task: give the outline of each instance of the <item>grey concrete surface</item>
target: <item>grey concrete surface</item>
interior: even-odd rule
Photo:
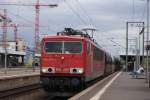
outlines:
[[[26,75],[39,74],[40,74],[40,70],[41,69],[37,68],[34,70],[31,68],[9,68],[7,69],[7,73],[5,73],[5,69],[4,68],[0,68],[0,79],[10,78],[13,77]]]
[[[8,69],[7,74],[4,73],[4,69],[0,69],[0,91],[11,89],[15,88],[29,85],[39,83],[40,81],[40,76],[39,78],[40,71],[39,69],[35,69],[35,71],[34,71],[31,69],[27,69],[27,70],[23,68],[10,68],[12,69]]]
[[[128,74],[130,73],[123,72],[111,85],[105,92],[100,99],[101,100],[150,100],[150,88],[148,88],[148,83],[145,83],[145,79],[141,78],[137,79],[133,79],[131,75]]]
[[[90,100],[90,98],[92,98],[95,94],[99,93],[97,92],[100,91],[113,77],[119,72],[115,72],[117,73],[114,73],[111,75],[107,77],[102,80],[99,81],[86,89],[82,91],[74,96],[68,99],[71,100]]]

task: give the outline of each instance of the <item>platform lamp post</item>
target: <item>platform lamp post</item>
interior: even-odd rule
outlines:
[[[126,63],[125,61],[126,69],[126,73],[128,70],[128,28],[129,24],[142,24],[142,25],[144,29],[144,22],[126,22]],[[144,36],[144,33],[143,34]]]
[[[4,22],[4,25],[3,34],[4,32],[3,36],[4,34],[3,38],[4,42],[5,54],[5,74],[7,74],[7,17],[6,13],[7,15],[7,11],[8,10],[4,9],[4,14],[5,18],[3,24]]]
[[[6,48],[7,44],[7,39],[6,41],[7,37],[7,20],[8,22],[7,15],[7,11],[8,10],[4,9],[4,14],[0,14],[1,19],[2,17],[3,27],[3,41],[2,46],[4,47],[5,53],[5,60],[4,61],[5,65],[5,69],[4,73],[7,74],[7,46]]]
[[[148,44],[149,38],[149,0],[147,0],[147,47],[149,43]],[[147,78],[149,85],[149,89],[150,87],[150,78],[149,65],[149,60],[148,62],[149,58],[149,53],[147,49],[147,68],[148,80]]]
[[[5,69],[4,73],[7,74],[7,45],[8,47],[7,40],[7,23],[10,23],[11,21],[12,20],[7,17],[7,10],[6,9],[2,9],[4,10],[4,14],[0,14],[0,16],[2,19],[0,21],[3,22],[3,41],[2,46],[4,47],[5,53],[5,60],[4,61],[5,65]]]

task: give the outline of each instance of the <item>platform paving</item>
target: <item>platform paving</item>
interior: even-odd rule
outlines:
[[[150,88],[148,87],[148,83],[145,83],[145,79],[143,78],[133,79],[131,75],[128,75],[130,74],[126,72],[122,72],[122,73],[107,89],[104,93],[99,99],[100,100],[150,100]]]
[[[26,69],[28,68],[9,68],[7,69],[7,73],[5,73],[4,68],[0,68],[0,79],[2,79],[14,77],[21,76],[19,77],[26,75],[36,75],[40,74],[40,70],[41,69],[37,68],[34,70],[31,68]]]

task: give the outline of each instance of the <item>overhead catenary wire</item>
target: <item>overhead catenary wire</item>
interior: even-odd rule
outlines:
[[[132,10],[131,19],[132,20],[134,20],[135,12],[135,1],[133,0],[132,1],[131,6],[132,8],[131,12]]]
[[[137,7],[134,7],[137,6],[135,5],[135,0],[131,0],[132,2],[131,2],[131,8],[132,10],[131,10],[131,19],[133,21],[135,20],[135,18],[137,16],[138,17],[139,15],[136,15],[136,9]],[[140,11],[141,12],[141,16],[140,16],[141,18],[138,19],[142,22],[143,21],[146,13],[146,4],[144,4],[144,6],[143,6],[143,11]],[[135,16],[136,15],[136,16]]]
[[[79,13],[71,6],[73,5],[69,5],[71,4],[66,1],[68,0],[64,0],[64,1],[67,6],[79,19],[83,24],[88,25],[90,25],[84,20],[86,19],[83,19]],[[80,7],[86,16],[88,16],[88,20],[91,22],[89,23],[94,25],[92,26],[95,26],[97,29],[96,25],[92,22],[92,20],[85,9],[82,7],[81,3],[77,1]],[[104,48],[105,48],[106,51],[108,49],[102,45],[100,45]],[[115,43],[111,41],[110,40],[111,43],[115,44],[117,43]],[[99,40],[102,42],[104,41]],[[100,44],[101,44],[101,43],[100,42]]]
[[[119,47],[124,48],[122,49],[126,48],[119,43],[107,38],[104,34],[103,37],[104,38],[100,39],[98,39],[98,36],[94,37],[100,41],[101,42],[98,42],[100,45],[101,46],[107,51],[110,52],[109,48],[110,50],[110,46],[108,47],[107,47],[104,45],[102,45],[106,43],[102,40],[103,39],[107,41],[109,40],[110,44],[111,42],[113,47],[113,45],[117,45]],[[111,51],[113,51],[112,48],[111,46]],[[114,47],[114,49],[115,49],[115,48]]]
[[[17,18],[23,19],[21,20],[26,22],[30,23],[33,23],[34,25],[34,22],[24,17],[17,14],[15,14],[12,12],[8,11],[8,13],[9,13],[13,16]]]
[[[77,14],[76,15],[80,20],[83,24],[87,25],[88,24],[87,21],[82,17],[84,16],[82,16],[78,13],[79,12],[75,10],[70,3],[67,2],[69,5],[70,10],[72,8],[73,10],[72,9],[73,13]],[[81,10],[82,8],[85,13],[88,13],[86,11],[81,5],[81,4],[79,5],[82,7]],[[89,15],[87,14],[85,15],[89,16],[89,20],[91,20]],[[28,20],[27,18],[28,22],[32,23]],[[15,16],[18,17],[18,16],[19,15]],[[93,24],[92,21],[91,23]],[[65,0],[65,1],[66,1],[67,0]],[[80,3],[80,2],[79,1],[79,3]],[[68,5],[67,4],[67,6],[68,6]],[[70,7],[71,5],[71,8]],[[23,19],[24,19],[24,18],[23,17]],[[94,26],[95,26],[95,25],[94,24]],[[85,10],[85,11],[84,11],[84,10]]]
[[[93,21],[93,20],[89,15],[87,12],[87,11],[80,2],[79,0],[75,0],[78,4],[82,11],[84,12],[88,19],[91,25],[95,26],[96,28],[96,26]]]
[[[25,27],[28,28],[28,29],[31,28],[33,29],[34,26],[34,22],[24,17],[17,14],[15,14],[12,12],[8,11],[8,13],[9,13],[16,18],[20,18],[21,20],[26,22],[31,23],[33,24],[33,27]],[[41,28],[42,28],[43,31],[43,27],[44,28],[46,27],[48,29],[44,29],[44,30],[50,30],[54,32],[56,32],[54,30],[49,27],[45,26],[45,27],[38,26]]]
[[[146,5],[145,3],[143,10],[141,17],[141,23],[143,21],[146,13]]]
[[[97,28],[97,26],[94,24],[94,22],[93,22],[92,18],[88,15],[87,11],[83,7],[81,4],[78,0],[75,1],[77,2],[82,10],[88,18],[88,19],[92,25],[93,24],[93,26],[95,26]],[[69,6],[69,7],[77,15],[77,17],[79,17],[82,22],[82,19],[79,13],[75,11],[72,7],[70,7],[70,4],[66,2],[66,0],[64,0],[65,2],[67,3],[67,6]],[[106,49],[107,49],[106,47],[103,46],[103,45],[100,45]],[[83,22],[84,24],[87,24],[87,23]],[[111,41],[109,41],[112,42],[114,44],[114,42]],[[101,42],[104,42],[100,40]],[[69,4],[69,5],[68,4]],[[101,43],[100,44],[101,44]],[[115,43],[116,44],[116,43]]]
[[[84,21],[84,20],[76,10],[66,1],[68,0],[64,0],[64,1],[69,8],[79,19],[84,25],[88,25],[86,21]]]
[[[86,11],[83,7],[81,7],[81,4],[80,4],[81,9],[82,9],[87,16],[89,16]],[[71,7],[73,9],[73,12],[75,12],[77,15],[79,15],[78,17],[81,18],[81,16],[78,13],[76,13],[76,11]],[[88,17],[90,21],[92,21],[90,17]],[[77,1],[79,4],[80,2],[78,2],[78,0]],[[64,0],[68,4],[66,1],[66,0]],[[93,26],[96,26],[96,25],[93,25]],[[113,43],[112,41],[109,41]],[[101,45],[102,47],[104,46]],[[102,40],[101,42],[103,42]],[[93,22],[92,23],[93,24]],[[69,5],[70,6],[70,5]],[[69,7],[70,8],[70,7]],[[84,23],[85,24],[85,23]],[[87,24],[87,23],[86,23]],[[105,47],[104,48],[105,48]]]
[[[66,27],[72,27],[70,28],[76,27],[71,23],[68,24],[70,25]],[[49,27],[50,30],[54,32],[58,32],[56,31],[58,30],[52,29],[52,27]],[[59,1],[57,1],[56,4],[61,5],[61,0]],[[64,28],[65,27],[60,24],[59,24],[55,26],[58,26],[56,27],[60,26]],[[47,21],[50,22],[51,22],[51,19],[47,18]],[[45,1],[41,1],[46,4],[48,2]],[[68,6],[67,4],[67,8],[68,10]]]
[[[30,20],[25,17],[22,16],[18,14],[12,13],[14,12],[9,11],[8,13],[10,13],[13,17],[21,19],[21,21],[27,22],[31,24],[31,22],[34,26],[35,22]],[[0,5],[6,6],[4,5],[8,6],[7,5],[20,6],[31,6],[35,4],[21,4],[7,3],[3,4],[5,3],[1,3]],[[52,29],[53,28],[48,27],[47,28],[49,29],[46,29],[54,32],[57,32]],[[40,28],[41,28],[41,27],[40,26]],[[42,28],[42,30],[43,30],[43,29]]]

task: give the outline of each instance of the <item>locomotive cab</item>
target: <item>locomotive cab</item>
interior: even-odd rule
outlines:
[[[110,72],[110,70],[106,70],[105,66],[112,64],[110,63],[106,65],[105,59],[105,51],[87,34],[83,34],[82,32],[73,30],[69,28],[68,28],[64,30],[66,31],[59,34],[59,33],[55,36],[44,37],[42,41],[41,63],[41,72],[40,77],[43,85],[46,90],[50,90],[53,92],[58,90],[59,91],[66,91],[68,92],[69,90],[73,91],[82,89],[86,87],[86,84],[98,78],[99,77],[104,76],[105,72]],[[111,69],[111,66],[107,67]]]
[[[54,89],[59,87],[59,89],[63,87],[68,87],[66,88],[74,87],[78,88],[79,85],[83,83],[82,82],[84,74],[84,60],[83,62],[84,56],[84,41],[81,39],[71,37],[63,36],[58,36],[56,37],[50,37],[43,39],[42,44],[43,45],[42,50],[41,69],[41,80],[45,87],[54,88]]]

